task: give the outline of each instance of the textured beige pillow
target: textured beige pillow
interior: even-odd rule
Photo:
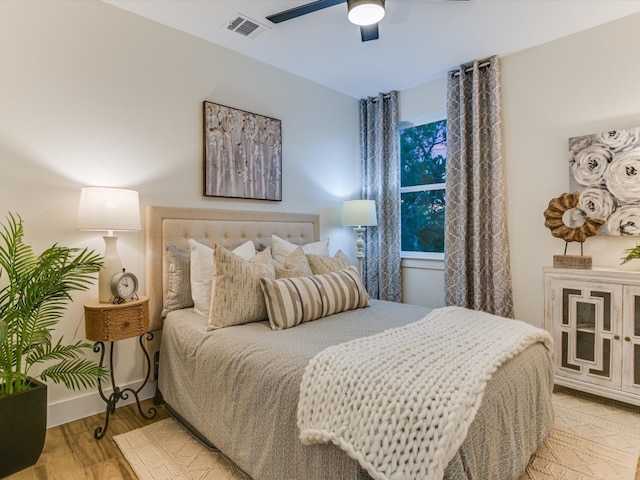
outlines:
[[[284,265],[288,256],[299,246],[281,238],[275,235],[272,235],[272,246],[271,244],[273,258],[279,263]],[[324,239],[316,242],[308,243],[301,246],[305,254],[312,254],[329,256],[328,250],[329,238]]]
[[[247,261],[218,245],[214,250],[214,261],[216,274],[212,282],[211,301],[208,330],[257,321],[268,319],[264,298],[260,285],[260,277],[275,279],[275,271],[270,249],[263,250]]]
[[[190,276],[190,250],[167,244],[166,247],[166,252],[168,264],[168,287],[163,310],[161,316],[164,319],[168,313],[175,310],[193,307],[194,305],[191,293]]]
[[[306,256],[301,247],[297,247],[287,258],[284,265],[282,265],[275,260],[273,260],[275,269],[276,278],[287,278],[304,276],[308,276],[313,274]]]
[[[214,249],[191,239],[189,240],[190,252],[190,259],[191,263],[190,270],[191,292],[195,312],[201,315],[208,316],[210,308],[211,301],[212,279],[215,274],[214,260],[213,259]],[[251,258],[255,255],[255,247],[252,241],[247,241],[233,250],[233,254],[237,255],[247,260]],[[220,246],[221,250],[225,248]]]
[[[299,324],[337,313],[358,308],[369,306],[369,297],[362,284],[356,267],[351,266],[343,270],[322,275],[281,279],[275,279],[261,278],[261,285],[265,300],[270,323],[272,330],[280,330],[293,327]]]
[[[352,265],[348,257],[340,250],[338,250],[334,257],[325,256],[310,254],[307,255],[308,262],[314,275],[324,274],[344,269]]]

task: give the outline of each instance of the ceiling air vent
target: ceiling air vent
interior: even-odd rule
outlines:
[[[253,20],[243,15],[239,14],[227,23],[226,28],[231,31],[238,33],[249,38],[254,39],[267,30],[266,27]]]

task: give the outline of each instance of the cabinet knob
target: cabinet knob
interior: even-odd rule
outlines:
[[[617,340],[621,339],[620,338],[620,336],[618,335],[614,335],[614,339]]]
[[[626,341],[631,341],[631,338],[627,336],[623,339]]]

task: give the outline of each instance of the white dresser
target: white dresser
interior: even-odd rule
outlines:
[[[554,340],[555,384],[564,386],[634,404],[640,405],[640,271],[631,271],[608,269],[583,270],[554,268],[543,269],[545,305],[544,314],[545,327],[551,334]]]

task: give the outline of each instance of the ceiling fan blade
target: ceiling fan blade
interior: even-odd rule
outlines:
[[[279,23],[310,13],[342,3],[346,3],[346,0],[316,0],[316,1],[280,12],[266,17],[270,21],[274,23]]]
[[[376,23],[374,24],[360,27],[361,36],[362,42],[364,42],[379,39],[379,33],[378,24]]]

